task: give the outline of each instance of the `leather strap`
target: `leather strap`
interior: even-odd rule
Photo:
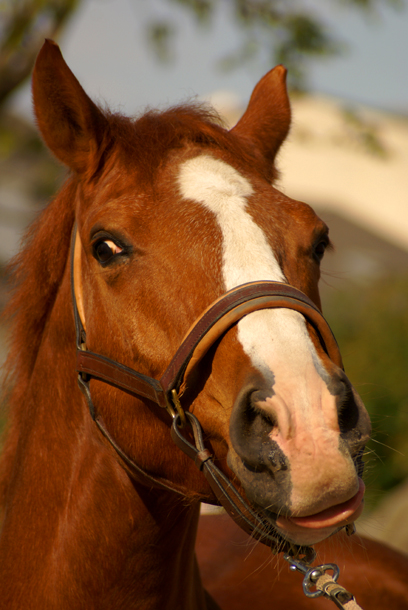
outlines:
[[[184,487],[176,485],[156,476],[152,476],[140,467],[132,460],[126,454],[116,442],[107,429],[101,416],[95,412],[95,408],[93,403],[89,385],[89,381],[85,381],[81,375],[78,375],[78,385],[86,399],[91,416],[98,428],[120,457],[123,463],[125,468],[133,479],[137,480],[141,484],[149,488],[158,488],[173,492],[185,497],[189,490]],[[209,497],[206,502],[211,503],[214,501]]]
[[[168,405],[169,395],[173,388],[177,391],[188,382],[188,377],[193,369],[197,365],[214,342],[228,329],[243,317],[254,311],[271,308],[288,308],[299,312],[310,322],[317,332],[323,347],[332,361],[342,368],[341,356],[335,339],[327,323],[318,309],[307,296],[292,286],[278,282],[267,281],[249,283],[229,291],[209,307],[190,329],[160,380],[143,375],[126,366],[101,355],[79,348],[77,352],[77,371],[98,379],[110,384],[134,395],[149,399],[165,409]]]
[[[110,384],[136,396],[142,397],[152,401],[164,408],[166,407],[166,396],[160,382],[153,378],[148,377],[133,370],[104,356],[92,352],[79,349],[77,352],[77,371]]]
[[[176,445],[195,462],[198,468],[202,471],[219,503],[240,528],[256,539],[271,547],[275,552],[288,551],[293,547],[281,537],[271,524],[258,513],[252,510],[225,475],[215,466],[213,457],[204,445],[202,429],[197,419],[193,414],[186,412],[186,416],[194,436],[195,446],[190,443],[185,436],[185,428],[180,427],[180,419],[178,415],[174,420],[171,429],[171,436]]]
[[[248,314],[256,310],[274,308],[288,308],[299,312],[311,323],[317,332],[323,347],[333,362],[342,368],[342,360],[337,343],[327,323],[314,303],[303,293],[289,284],[271,281],[251,282],[230,290],[209,306],[188,331],[178,350],[161,378],[160,383],[166,393],[174,389],[178,390],[183,383],[187,383],[188,375],[218,338],[235,323]]]

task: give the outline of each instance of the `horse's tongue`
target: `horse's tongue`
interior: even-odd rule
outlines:
[[[287,520],[294,524],[306,528],[317,529],[330,527],[340,525],[345,525],[345,522],[353,522],[359,517],[363,509],[363,500],[365,489],[363,481],[359,478],[359,489],[355,496],[343,503],[331,507],[312,515],[301,517],[292,517]],[[279,525],[280,518],[277,518],[277,525]],[[282,522],[283,529],[286,526]]]

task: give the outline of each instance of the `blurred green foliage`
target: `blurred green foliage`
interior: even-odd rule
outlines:
[[[380,19],[381,7],[386,4],[400,10],[406,6],[405,0],[319,0],[307,3],[302,0],[232,0],[224,3],[220,0],[163,0],[163,4],[172,4],[180,6],[191,14],[198,25],[203,26],[210,32],[212,23],[217,19],[217,12],[221,5],[228,6],[231,18],[241,30],[241,43],[239,48],[233,50],[219,61],[219,66],[226,70],[233,69],[261,54],[267,55],[270,67],[280,62],[286,66],[291,87],[300,90],[307,88],[307,73],[311,60],[318,58],[322,59],[338,55],[347,49],[344,42],[338,39],[332,27],[325,16],[329,9],[341,8],[358,11],[365,16],[374,15]],[[175,57],[174,45],[179,27],[176,17],[157,20],[152,16],[148,31],[148,39],[158,58],[167,61]]]
[[[334,290],[326,294],[324,301],[325,316],[330,324],[339,344],[343,357],[346,372],[365,404],[371,417],[373,430],[366,454],[366,478],[368,489],[368,501],[373,504],[382,498],[385,492],[408,477],[408,276],[384,277],[362,287],[356,287],[341,291]]]
[[[219,66],[224,69],[231,69],[261,54],[267,55],[267,65],[271,66],[282,62],[288,69],[292,87],[300,90],[306,88],[308,68],[312,59],[321,59],[341,53],[346,46],[337,38],[333,28],[325,17],[328,8],[343,6],[348,10],[360,11],[364,15],[375,14],[380,17],[380,8],[386,4],[399,8],[406,7],[406,0],[319,0],[307,3],[302,0],[175,0],[162,0],[168,17],[157,17],[157,3],[151,3],[151,8],[147,10],[148,0],[132,0],[137,8],[137,3],[144,3],[143,11],[148,22],[145,26],[148,44],[161,61],[168,61],[175,58],[175,44],[180,25],[177,11],[171,12],[172,5],[189,13],[197,24],[206,26],[209,32],[221,6],[228,7],[231,17],[241,31],[241,42],[239,48],[233,49],[225,56],[220,58]],[[20,84],[29,76],[37,54],[45,38],[56,38],[82,0],[0,0],[0,106]]]
[[[51,38],[58,35],[60,29],[77,6],[79,0],[0,0],[0,106],[8,97],[30,73],[36,56],[45,38]]]
[[[67,171],[54,158],[45,146],[35,127],[25,120],[8,112],[2,112],[0,116],[0,179],[3,187],[9,184],[15,189],[25,195],[25,199],[31,202],[34,206],[39,207],[47,203],[59,187]]]

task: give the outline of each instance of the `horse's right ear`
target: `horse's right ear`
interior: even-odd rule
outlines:
[[[103,114],[87,95],[65,62],[58,46],[50,40],[46,40],[37,58],[33,73],[32,88],[34,109],[39,129],[47,145],[57,158],[73,170],[82,174],[87,173],[92,174],[97,168],[102,151],[103,142],[106,138],[108,130],[108,122]]]

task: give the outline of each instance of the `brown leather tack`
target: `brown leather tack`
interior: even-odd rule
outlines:
[[[201,471],[203,468],[204,463],[208,460],[213,458],[212,454],[206,449],[203,450],[198,452],[195,457],[194,461],[198,469]]]

